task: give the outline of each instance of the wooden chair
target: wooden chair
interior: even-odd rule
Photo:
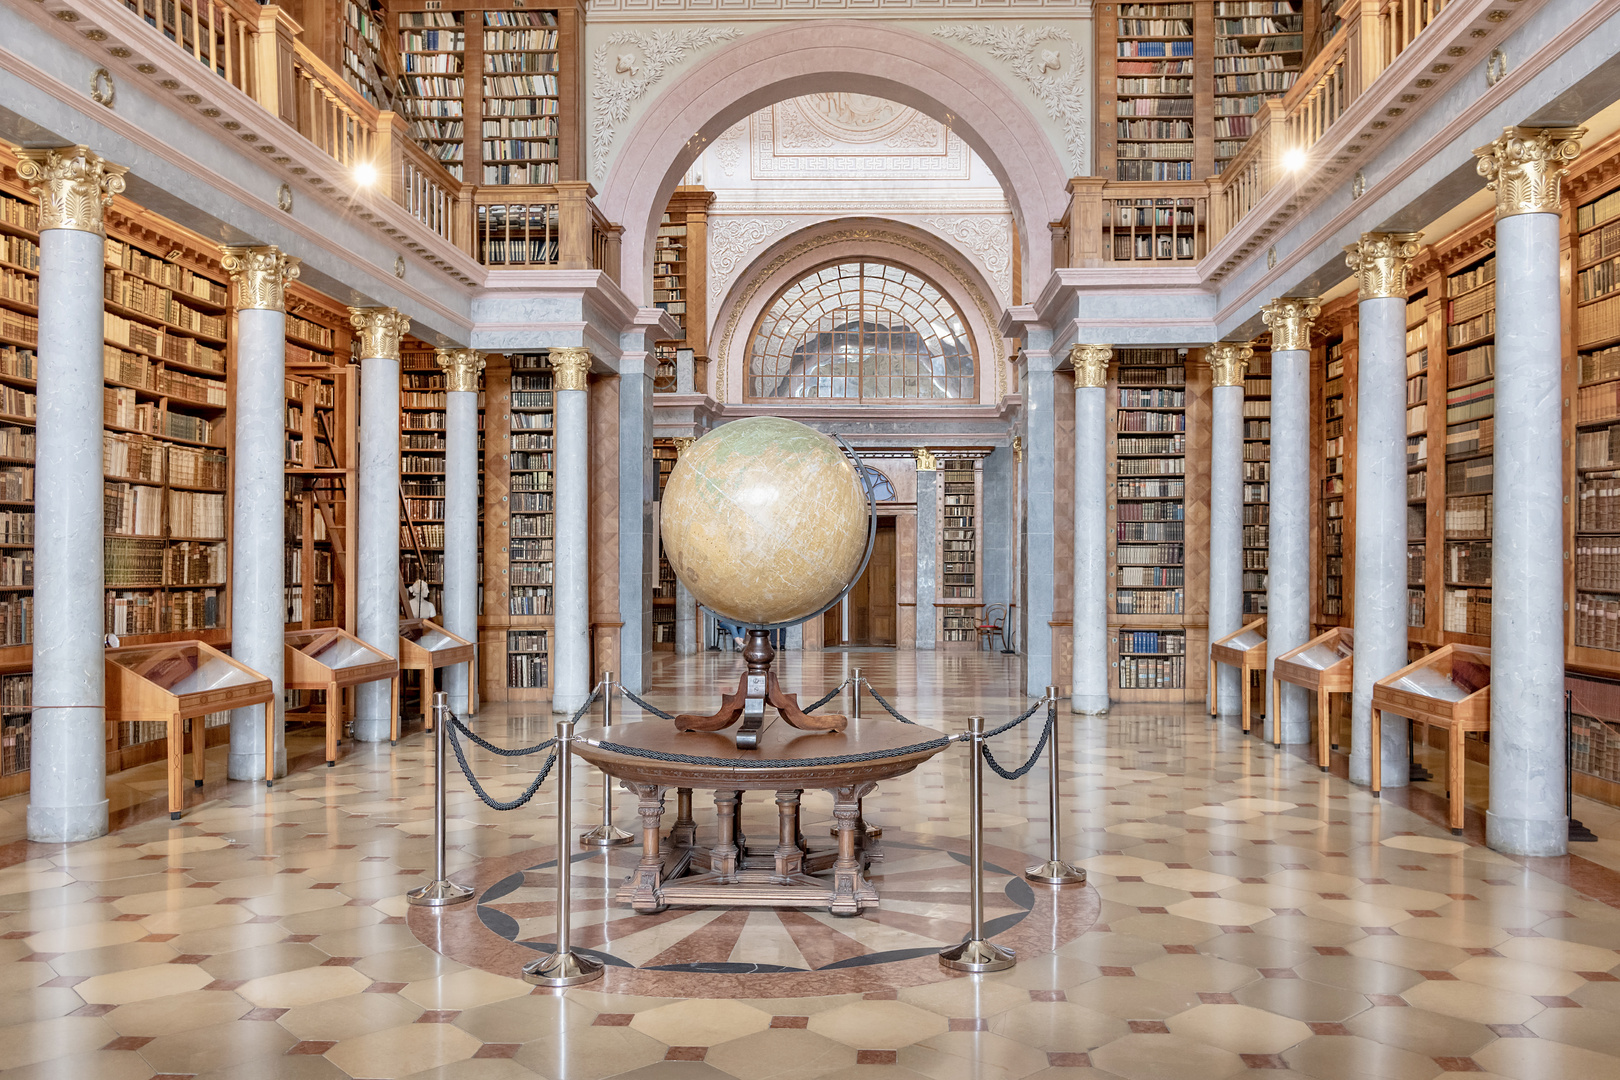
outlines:
[[[988,647],[994,652],[994,641],[1000,639],[1003,649],[1007,648],[1004,631],[1007,614],[1007,606],[1000,604],[992,604],[982,609],[981,620],[976,626],[980,647]]]

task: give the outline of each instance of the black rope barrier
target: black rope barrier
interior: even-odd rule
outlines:
[[[826,705],[842,692],[849,684],[851,680],[847,679],[809,706],[802,708],[802,712],[809,714]]]
[[[455,713],[446,712],[449,723],[446,732],[448,742],[469,785],[484,804],[497,812],[518,809],[530,801],[549,775],[556,761],[555,737],[533,747],[512,749],[499,748],[473,733]],[[533,781],[517,799],[505,802],[493,798],[481,785],[471,769],[457,735],[457,731],[464,733],[478,746],[504,757],[526,756],[550,748],[551,752]],[[569,721],[576,724],[601,696],[601,684],[598,684]]]
[[[1006,724],[987,732],[985,736],[986,740],[1000,735],[1026,722],[1039,708],[1047,703],[1047,698],[1043,696],[1022,714]]]
[[[916,722],[899,713],[863,676],[862,681],[875,700],[893,717],[904,724],[915,725]]]
[[[1016,780],[1027,774],[1034,766],[1040,757],[1052,732],[1052,718],[1049,714],[1047,721],[1042,728],[1040,737],[1031,755],[1022,765],[1012,770],[1005,769],[997,762],[987,743],[983,746],[982,751],[986,763],[1001,777],[1006,780]],[[1014,723],[1021,722],[1032,714],[1026,713],[1024,717]],[[1009,725],[999,731],[1005,731],[1013,725]]]
[[[675,715],[664,711],[650,704],[629,690],[620,683],[619,689],[623,695],[640,708],[662,719],[669,720],[675,720]]]
[[[531,755],[549,749],[555,745],[555,737],[531,747],[519,748],[502,748],[482,738],[465,725],[455,714],[451,713],[449,717],[451,725],[473,743],[482,749],[503,757],[518,757]]]
[[[818,767],[880,760],[943,748],[958,740],[961,736],[941,736],[921,743],[884,750],[867,751],[855,754],[786,760],[757,758],[721,758],[676,754],[590,739],[582,740],[594,747],[614,753],[653,760],[682,764],[749,769],[796,767]]]

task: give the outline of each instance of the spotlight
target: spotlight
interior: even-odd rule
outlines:
[[[354,169],[354,179],[359,187],[368,188],[375,184],[378,178],[378,171],[372,163],[358,163]]]
[[[1288,171],[1293,172],[1299,172],[1306,164],[1307,156],[1304,150],[1296,148],[1285,151],[1282,157],[1282,167]]]

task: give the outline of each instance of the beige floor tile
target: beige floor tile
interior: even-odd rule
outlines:
[[[1148,906],[1169,907],[1189,899],[1186,891],[1140,882],[1111,882],[1100,878],[1094,889],[1105,900],[1130,907],[1144,907]]]
[[[1240,1003],[1305,1022],[1341,1022],[1367,1008],[1370,1004],[1364,995],[1342,988],[1302,979],[1268,979],[1264,978],[1240,988],[1234,995]]]
[[[1136,876],[1143,877],[1166,870],[1163,863],[1135,857],[1118,855],[1096,856],[1082,860],[1078,864],[1089,872],[1117,877],[1122,876]]]
[[[121,1005],[108,1013],[105,1019],[120,1035],[156,1037],[237,1020],[251,1009],[252,1005],[232,992],[198,990],[193,992],[170,995]]]
[[[1480,923],[1465,922],[1454,918],[1414,918],[1392,926],[1398,935],[1413,937],[1461,949],[1480,948],[1492,948],[1511,938],[1505,929]]]
[[[833,1069],[855,1065],[857,1049],[806,1029],[779,1029],[746,1036],[710,1047],[705,1062],[739,1080],[815,1080]]]
[[[1442,1070],[1431,1058],[1353,1036],[1316,1036],[1284,1054],[1284,1059],[1292,1068],[1323,1080],[1433,1080]]]
[[[1192,1042],[1174,1035],[1133,1034],[1114,1041],[1089,1054],[1094,1065],[1128,1080],[1219,1080],[1245,1069],[1242,1059],[1228,1051]]]
[[[1030,1002],[989,1020],[989,1030],[1011,1041],[1043,1051],[1062,1052],[1085,1052],[1129,1034],[1129,1028],[1122,1020],[1071,1002]]]
[[[35,987],[0,996],[0,1029],[19,1024],[65,1016],[82,1007],[84,1003],[70,988],[64,987]]]
[[[1166,955],[1160,943],[1122,933],[1094,931],[1083,935],[1058,949],[1057,955],[1084,961],[1097,966],[1130,966]],[[1194,924],[1200,932],[1210,929],[1200,924]]]
[[[1215,957],[1195,954],[1170,954],[1135,966],[1136,975],[1197,992],[1230,992],[1261,977],[1255,969]]]
[[[215,904],[223,896],[210,889],[196,889],[184,887],[174,887],[169,889],[138,893],[120,897],[110,905],[117,911],[124,914],[156,914],[166,912],[175,912]]]
[[[412,947],[364,957],[355,965],[356,969],[379,981],[412,983],[436,978],[464,970],[464,966],[418,944]]]
[[[195,991],[213,981],[213,977],[200,967],[190,964],[165,963],[92,977],[74,986],[75,991],[88,1003],[120,1005]]]
[[[535,1080],[539,1075],[510,1059],[468,1059],[410,1074],[401,1080]]]
[[[628,1027],[596,1027],[592,1026],[550,1033],[526,1043],[514,1060],[542,1076],[556,1080],[599,1080],[664,1060],[667,1048],[664,1044]]]
[[[140,924],[133,922],[96,922],[40,932],[29,936],[26,940],[32,950],[43,953],[63,953],[95,949],[137,941],[151,933]]]
[[[1222,934],[1199,946],[1199,952],[1252,968],[1282,968],[1291,967],[1319,954],[1312,945],[1272,935],[1268,933],[1278,920],[1260,924],[1260,931],[1253,934]]]
[[[277,930],[275,942],[214,955],[200,965],[218,979],[244,981],[320,965],[329,955],[308,944],[281,941],[285,934],[272,924],[253,924]]]
[[[1046,1055],[1014,1045],[1014,1052],[1001,1054],[988,1050],[986,1056],[977,1058],[953,1054],[930,1044],[915,1044],[899,1050],[897,1066],[936,1080],[1017,1080],[1046,1066]],[[986,1041],[1003,1042],[999,1037],[980,1032],[958,1032],[940,1036],[937,1040],[969,1040],[982,1044]]]
[[[1367,994],[1397,994],[1423,980],[1416,971],[1354,956],[1318,956],[1297,965],[1295,969],[1302,978]]]
[[[598,1013],[582,1003],[565,997],[545,995],[531,995],[495,1002],[462,1012],[454,1022],[484,1042],[501,1043],[527,1042],[543,1036],[591,1025]]]
[[[1451,970],[1458,979],[1533,996],[1564,996],[1585,985],[1586,980],[1570,971],[1502,957],[1473,957]]]
[[[1354,956],[1412,970],[1447,971],[1470,958],[1470,954],[1460,948],[1397,934],[1367,936],[1351,942],[1345,947]]]
[[[1487,1024],[1523,1024],[1542,1011],[1543,1006],[1530,996],[1466,981],[1429,981],[1410,988],[1402,996],[1413,1006],[1466,1020]]]
[[[1400,923],[1410,921],[1412,917],[1404,909],[1384,906],[1357,900],[1319,900],[1300,909],[1306,917],[1358,927],[1388,927]]]
[[[898,991],[899,1000],[950,1018],[988,1017],[1028,1003],[1030,999],[1025,988],[980,978],[954,979]],[[1089,969],[1095,976],[1095,968],[1077,961],[1066,961],[1076,967]],[[1052,975],[1051,962],[1043,966],[1042,975]],[[1048,979],[1042,979],[1046,986],[1053,985]],[[1059,964],[1066,963],[1057,957]]]
[[[1486,1070],[1519,1080],[1620,1080],[1620,1058],[1598,1053],[1584,1048],[1546,1040],[1526,1039],[1500,1039],[1472,1056]]]
[[[52,969],[62,976],[90,977],[135,968],[167,963],[182,954],[169,943],[136,941],[127,944],[67,953],[54,957],[50,962]]]
[[[1613,950],[1545,937],[1515,937],[1497,947],[1497,951],[1511,959],[1565,970],[1605,972],[1620,964],[1620,955]]]
[[[1482,1024],[1415,1008],[1394,1006],[1371,1008],[1349,1019],[1345,1026],[1354,1034],[1369,1041],[1396,1047],[1427,1057],[1466,1057],[1496,1039],[1495,1034]]]
[[[1242,1005],[1220,1005],[1204,1004],[1172,1017],[1167,1022],[1172,1034],[1194,1042],[1218,1047],[1240,1054],[1278,1054],[1311,1036],[1311,1030],[1302,1022]]]
[[[854,1003],[809,1017],[809,1030],[859,1049],[896,1049],[946,1031],[948,1027],[946,1018],[900,1001],[875,1000]]]
[[[237,905],[217,904],[210,906],[156,914],[145,917],[140,923],[150,933],[188,935],[239,925],[252,918],[252,913]]]
[[[318,966],[297,969],[249,980],[236,991],[256,1007],[279,1008],[294,1008],[359,993],[372,981],[351,967],[331,967]]]
[[[689,1000],[637,1013],[630,1026],[648,1036],[670,1045],[692,1045],[707,1046],[745,1036],[769,1028],[771,1015],[734,1000]]]
[[[95,1050],[65,1056],[4,1072],[5,1080],[101,1080],[148,1080],[156,1073],[138,1052]]]
[[[277,893],[247,899],[242,905],[256,915],[275,916],[292,915],[341,906],[348,902],[348,898],[342,895],[336,889],[316,890],[306,888],[303,892]]]
[[[1110,920],[1108,924],[1115,932],[1161,945],[1174,944],[1187,944],[1196,945],[1220,934],[1219,926],[1206,921],[1187,918],[1171,914],[1139,914],[1116,920],[1112,915],[1106,916]]]
[[[470,967],[446,975],[409,983],[402,992],[403,996],[428,1010],[463,1010],[529,994],[532,988],[519,979],[505,978]]]
[[[34,1021],[6,1028],[0,1042],[0,1070],[16,1068],[70,1055],[87,1053],[97,1049],[117,1036],[113,1028],[101,1018],[64,1016],[50,1019]]]
[[[415,1022],[423,1010],[396,995],[388,994],[357,993],[351,995],[292,1008],[277,1021],[300,1040],[317,1041],[338,1041]]]
[[[1102,977],[1067,991],[1068,1000],[1100,1013],[1122,1019],[1163,1019],[1199,1004],[1196,992],[1148,979],[1129,977]]]
[[[452,1024],[408,1024],[343,1040],[326,1053],[327,1059],[355,1077],[370,1075],[401,1076],[471,1058],[481,1044],[476,1038]]]

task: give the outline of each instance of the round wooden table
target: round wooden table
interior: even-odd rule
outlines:
[[[906,774],[948,746],[935,729],[878,719],[851,719],[843,732],[812,732],[794,728],[778,719],[762,730],[758,749],[740,750],[725,732],[678,732],[668,720],[643,721],[591,732],[613,745],[676,758],[645,756],[577,740],[573,752],[618,780],[638,797],[643,839],[643,856],[616,896],[639,912],[657,912],[669,906],[821,907],[837,915],[853,916],[878,903],[878,894],[863,875],[869,860],[878,854],[862,822],[861,801],[880,781]],[[778,835],[773,846],[750,846],[741,829],[740,805],[743,791],[774,791],[778,812]],[[825,790],[833,795],[837,847],[824,850],[809,845],[800,826],[800,798],[805,789]],[[693,789],[713,790],[717,816],[716,840],[711,846],[698,846],[691,797]],[[666,792],[672,788],[678,795],[676,820],[666,837],[661,831]],[[831,869],[831,880],[815,876]]]

